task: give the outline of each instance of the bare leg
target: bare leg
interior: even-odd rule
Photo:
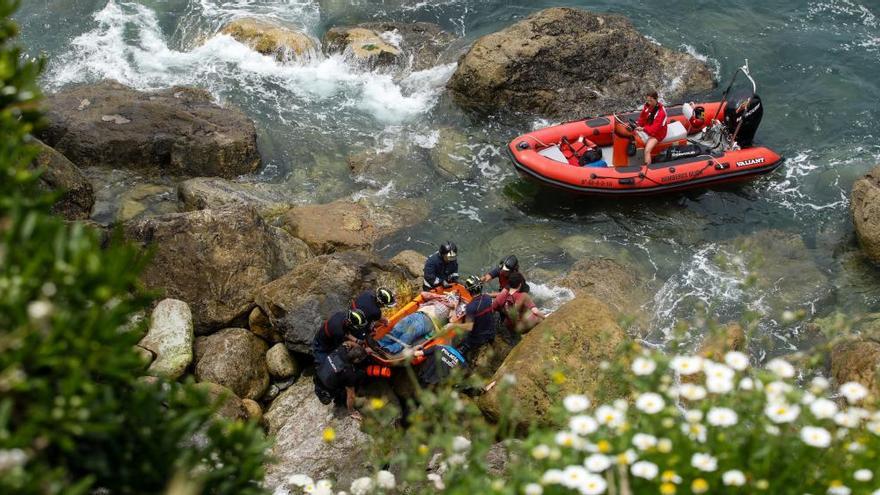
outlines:
[[[658,142],[656,138],[651,137],[646,144],[645,149],[645,164],[649,166],[652,162],[651,152]]]

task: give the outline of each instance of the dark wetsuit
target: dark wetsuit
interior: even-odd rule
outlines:
[[[360,309],[364,314],[368,322],[372,324],[378,321],[382,318],[382,313],[375,294],[373,291],[364,291],[353,301],[352,306],[353,309]]]
[[[472,330],[468,332],[466,338],[460,347],[461,353],[472,359],[473,353],[482,346],[490,342],[494,339],[496,331],[496,323],[493,308],[493,298],[486,294],[479,294],[466,306],[465,311],[469,320],[473,322]]]

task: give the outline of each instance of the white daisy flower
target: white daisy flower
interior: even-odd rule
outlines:
[[[582,495],[599,495],[604,493],[607,487],[607,483],[602,477],[595,474],[588,474],[585,480],[578,489]]]
[[[722,481],[724,485],[729,486],[742,486],[746,483],[746,479],[744,473],[738,470],[730,470],[723,473],[722,477]]]
[[[469,450],[471,446],[471,441],[463,436],[457,436],[453,438],[452,448],[456,452],[463,452]]]
[[[373,482],[371,478],[367,477],[363,477],[353,480],[350,487],[350,492],[354,495],[365,495],[371,492],[373,488]]]
[[[851,489],[844,485],[840,484],[835,486],[830,487],[827,492],[830,495],[851,495]]]
[[[572,489],[578,489],[585,480],[587,475],[590,473],[582,466],[570,465],[565,468],[562,472],[562,480],[561,484],[566,487]]]
[[[640,395],[636,400],[636,407],[647,414],[655,414],[661,411],[665,405],[663,398],[658,394],[652,392],[648,392]]]
[[[673,444],[671,440],[667,438],[662,438],[658,440],[657,446],[657,450],[662,453],[668,453],[672,451]]]
[[[543,495],[543,488],[540,484],[534,483],[528,483],[523,489],[523,495]]]
[[[872,421],[868,423],[867,422],[866,428],[872,433],[876,435],[880,436],[880,421]]]
[[[825,429],[820,427],[804,426],[800,432],[800,436],[804,443],[811,446],[819,448],[827,448],[831,443],[831,434]]]
[[[550,455],[550,447],[544,444],[540,444],[532,448],[531,453],[532,457],[538,460],[542,460],[548,458]]]
[[[596,473],[600,473],[608,469],[611,465],[611,459],[605,455],[596,453],[589,456],[584,460],[584,466],[591,472]]]
[[[850,411],[842,411],[835,414],[833,418],[835,423],[840,426],[846,428],[855,428],[859,427],[860,419],[858,415],[854,414]]]
[[[623,453],[619,454],[614,460],[619,464],[630,465],[638,460],[638,456],[634,450],[628,449]]]
[[[716,377],[710,377],[706,382],[706,388],[710,393],[717,394],[725,394],[733,390],[734,386],[734,382],[729,379],[720,378]]]
[[[714,472],[717,468],[717,459],[709,454],[699,453],[694,453],[691,460],[691,465],[695,468],[705,472]]]
[[[772,372],[782,378],[792,378],[795,374],[795,370],[792,365],[783,359],[779,358],[775,358],[768,362],[765,366],[767,370]]]
[[[858,481],[865,482],[873,480],[873,474],[871,470],[865,469],[858,469],[853,475],[854,479]]]
[[[623,413],[627,412],[629,407],[629,403],[624,399],[616,399],[613,403],[613,407]]]
[[[571,413],[579,413],[584,411],[590,407],[590,400],[585,395],[573,394],[564,398],[563,403],[566,410]]]
[[[390,472],[386,470],[379,470],[376,475],[376,483],[379,488],[386,490],[393,490],[396,486],[396,480],[394,475]]]
[[[732,351],[725,354],[724,359],[726,364],[735,370],[742,371],[746,369],[749,365],[749,359],[747,355],[743,353],[736,351]]]
[[[639,357],[633,361],[632,368],[633,373],[639,376],[644,376],[649,375],[655,371],[657,366],[656,362],[649,358]]]
[[[778,403],[768,404],[765,408],[765,413],[773,422],[778,424],[785,423],[789,423],[795,420],[798,416],[800,412],[800,407],[797,405],[792,405],[780,402]]]
[[[293,474],[287,478],[287,483],[299,487],[303,487],[307,485],[311,485],[315,483],[312,478],[306,475],[302,474]]]
[[[856,382],[848,382],[840,386],[839,391],[847,400],[850,404],[856,403],[868,396],[868,390],[864,386]]]
[[[646,461],[638,461],[633,464],[630,470],[633,475],[634,476],[645,479],[650,480],[654,479],[657,475],[659,470],[656,464]]]
[[[702,370],[703,358],[696,356],[677,356],[671,360],[671,367],[677,372],[682,375],[689,375],[697,373]]]
[[[786,394],[790,393],[793,389],[791,385],[782,381],[775,381],[766,385],[765,391],[768,401],[773,402],[777,402],[784,401]]]
[[[598,425],[595,419],[587,415],[576,415],[569,419],[569,427],[576,435],[586,436],[593,433],[598,429]]]
[[[818,419],[831,419],[838,412],[838,408],[836,404],[828,399],[821,398],[814,401],[810,406],[811,413]]]
[[[541,483],[545,485],[561,484],[563,479],[563,472],[558,469],[549,469],[543,474],[541,479]]]
[[[813,394],[817,395],[821,394],[830,388],[830,382],[825,378],[821,376],[816,376],[811,380],[810,385],[810,390]]]
[[[706,361],[704,364],[704,370],[707,380],[709,380],[713,378],[727,380],[734,380],[735,372],[731,367],[710,361]]]
[[[703,420],[703,411],[696,409],[691,409],[686,411],[684,415],[685,419],[688,423],[697,423]]]
[[[780,428],[774,425],[766,425],[765,428],[765,432],[770,435],[773,436],[779,436],[781,432]]]
[[[752,378],[747,377],[742,379],[741,379],[739,383],[739,387],[740,389],[749,391],[754,390],[755,386],[755,384]]]
[[[706,389],[702,386],[689,383],[685,383],[678,387],[680,396],[685,399],[689,401],[695,401],[704,399],[706,396]]]
[[[738,421],[738,416],[736,412],[728,408],[718,407],[714,407],[707,412],[707,422],[712,425],[726,427],[735,425]]]
[[[642,433],[638,433],[633,436],[632,441],[633,445],[638,449],[642,451],[648,450],[656,446],[658,441],[656,437],[652,435]]]
[[[555,434],[555,441],[557,445],[564,447],[573,447],[575,442],[575,435],[568,431],[562,431]]]
[[[606,405],[602,405],[597,408],[594,415],[599,424],[614,428],[621,426],[623,424],[625,417],[620,411],[613,407]]]
[[[800,401],[801,404],[809,406],[810,405],[815,401],[818,400],[816,396],[810,392],[805,392]]]
[[[701,443],[705,443],[706,439],[706,433],[707,431],[705,426],[699,423],[686,423],[681,425],[681,431],[685,434],[691,439]]]

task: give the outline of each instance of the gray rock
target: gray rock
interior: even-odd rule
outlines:
[[[310,353],[310,345],[315,333],[325,319],[335,312],[348,307],[353,297],[363,289],[379,287],[396,287],[406,280],[400,270],[380,260],[371,254],[359,251],[344,251],[310,259],[282,277],[262,287],[255,292],[254,301],[268,317],[273,328],[283,336],[288,349],[297,352]]]
[[[220,409],[217,411],[216,416],[223,419],[244,421],[248,419],[248,413],[246,408],[241,399],[234,394],[232,390],[222,385],[209,382],[202,382],[193,385],[196,389],[208,394],[209,398],[213,401],[222,401]]]
[[[80,166],[107,166],[117,168],[131,168],[161,175],[233,177],[255,171],[260,166],[260,156],[257,149],[255,124],[239,109],[221,107],[212,102],[212,97],[204,90],[178,87],[155,92],[139,92],[113,81],[70,87],[46,99],[48,125],[39,135],[44,141]]]
[[[272,377],[278,379],[288,379],[299,374],[299,367],[297,363],[290,354],[284,344],[278,343],[270,348],[266,355],[266,360],[269,372]]]
[[[53,213],[60,215],[69,220],[83,220],[89,218],[95,202],[95,194],[91,183],[79,168],[62,154],[38,140],[34,140],[33,144],[39,148],[40,152],[32,166],[41,171],[40,186],[45,190],[62,192],[62,194],[56,201],[52,209]]]
[[[856,234],[864,253],[875,263],[880,263],[880,164],[854,183],[851,195],[851,208]]]
[[[164,299],[158,303],[151,315],[149,331],[145,337],[140,341],[139,345],[157,356],[148,369],[149,374],[175,380],[183,375],[192,361],[193,355],[194,328],[191,310],[185,302],[174,299]]]
[[[485,111],[510,110],[537,113],[560,118],[581,118],[586,116],[606,114],[622,108],[632,108],[643,99],[643,93],[649,88],[655,88],[669,101],[677,100],[687,93],[706,91],[715,87],[712,73],[706,65],[690,55],[673,51],[653,43],[640,34],[627,19],[620,15],[598,14],[571,8],[550,8],[536,13],[500,31],[480,38],[460,60],[456,71],[447,85],[456,101],[463,106]]]
[[[228,325],[238,318],[244,319],[252,307],[253,291],[292,269],[297,248],[288,234],[266,224],[254,209],[238,207],[170,214],[149,218],[137,219],[124,225],[126,237],[154,250],[153,257],[141,277],[148,289],[165,290],[167,296],[186,301],[192,309],[197,333],[202,334]]]
[[[290,208],[296,201],[289,193],[289,187],[281,184],[235,181],[211,177],[200,177],[183,181],[178,185],[177,194],[182,211],[189,211],[207,209],[214,209],[229,206],[253,206],[265,216],[272,216]]]
[[[221,30],[223,34],[228,34],[237,40],[249,46],[258,52],[267,55],[274,55],[278,61],[307,60],[315,58],[317,54],[317,42],[308,35],[280,25],[260,19],[246,18],[240,18],[227,23]]]
[[[266,485],[270,490],[286,485],[286,479],[293,474],[304,474],[316,479],[335,479],[338,487],[348,487],[353,480],[369,473],[367,454],[369,437],[361,431],[359,423],[345,414],[335,414],[332,406],[323,406],[315,396],[311,380],[300,380],[274,400],[263,417],[268,429],[268,434],[276,439],[270,455],[277,461],[267,466]],[[323,432],[327,429],[332,429],[336,438],[330,442],[323,440]]]
[[[441,175],[462,180],[470,178],[474,174],[473,159],[473,153],[468,146],[468,140],[466,135],[454,128],[446,127],[439,131],[439,140],[436,146],[430,149],[429,154],[431,162]]]
[[[269,384],[269,375],[265,357],[268,347],[264,341],[247,330],[238,328],[229,328],[208,336],[196,338],[195,353],[195,376],[198,381],[216,383],[227,387],[239,397],[249,399],[258,399],[263,395]]]
[[[445,48],[456,38],[435,24],[423,22],[408,23],[394,22],[371,22],[351,26],[331,28],[325,35],[323,43],[328,53],[346,53],[369,68],[396,66],[414,71],[424,70],[437,65]]]

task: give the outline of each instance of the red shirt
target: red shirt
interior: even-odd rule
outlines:
[[[661,143],[666,136],[667,132],[667,114],[665,109],[662,104],[658,102],[656,111],[653,120],[650,124],[648,120],[652,110],[647,103],[644,105],[637,122],[638,125],[644,128],[645,132],[650,136],[655,138]]]

